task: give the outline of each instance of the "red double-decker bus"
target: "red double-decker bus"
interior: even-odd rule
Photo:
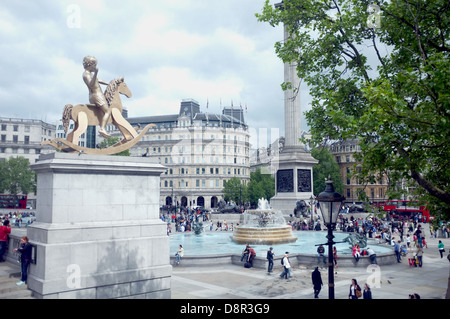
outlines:
[[[4,194],[0,194],[0,209],[26,209],[27,207],[27,196],[25,195],[16,195]]]
[[[387,200],[383,207],[383,210],[391,215],[392,218],[397,219],[408,219],[417,215],[421,217],[422,222],[430,222],[430,214],[428,209],[424,206],[420,206],[417,201],[401,200]]]

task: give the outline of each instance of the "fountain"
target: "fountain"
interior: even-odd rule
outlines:
[[[297,237],[293,236],[291,226],[287,225],[281,211],[276,211],[271,208],[266,199],[262,198],[258,200],[258,208],[254,210],[247,210],[243,215],[243,226],[236,226],[232,238],[233,241],[239,244],[277,245],[275,244],[291,243],[296,241]]]

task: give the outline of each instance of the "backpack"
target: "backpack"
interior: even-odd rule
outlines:
[[[284,261],[283,263],[284,258],[285,257],[281,258],[281,265],[284,265]]]

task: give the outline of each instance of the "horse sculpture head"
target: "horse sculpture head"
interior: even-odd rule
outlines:
[[[118,89],[120,94],[122,94],[126,96],[127,98],[131,98],[132,96],[132,94],[130,90],[125,82],[121,82]]]
[[[104,94],[109,106],[112,106],[117,97],[120,102],[120,98],[118,96],[116,97],[117,93],[123,94],[129,98],[132,96],[131,92],[125,82],[123,77],[115,79],[113,79],[108,85]]]

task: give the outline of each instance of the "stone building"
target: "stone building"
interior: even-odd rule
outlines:
[[[56,125],[46,123],[40,120],[13,118],[4,118],[0,117],[0,159],[6,159],[15,156],[21,156],[27,158],[30,162],[30,164],[34,163],[41,153],[50,152],[54,151],[50,146],[42,146],[41,142],[55,138]]]
[[[335,156],[336,161],[339,165],[344,186],[344,195],[346,199],[346,203],[355,203],[359,202],[358,197],[358,192],[365,192],[370,201],[376,204],[383,202],[387,199],[386,194],[388,183],[387,176],[382,176],[375,179],[376,183],[366,184],[362,183],[356,176],[353,176],[354,170],[360,169],[361,165],[354,159],[354,153],[360,152],[360,147],[358,144],[358,140],[347,140],[332,144],[329,148],[330,152]]]
[[[201,206],[207,209],[215,208],[223,196],[222,190],[226,181],[233,177],[237,177],[246,185],[250,178],[250,167],[249,156],[250,150],[248,125],[245,123],[243,109],[234,107],[227,107],[222,110],[222,114],[213,114],[206,112],[201,112],[199,103],[191,99],[186,99],[181,101],[179,114],[126,118],[133,127],[145,127],[148,123],[157,125],[150,129],[140,142],[130,149],[131,156],[144,156],[152,158],[155,162],[163,165],[168,168],[161,176],[160,204],[188,207]],[[114,126],[110,124],[107,128],[108,133],[112,135],[121,135]]]
[[[55,138],[56,125],[46,123],[40,120],[15,118],[4,118],[0,117],[0,160],[5,160],[11,157],[23,157],[29,160],[30,164],[35,163],[41,153],[45,153],[54,152],[54,149],[48,146],[42,146],[41,142]],[[36,194],[28,194],[28,207],[36,207]]]

